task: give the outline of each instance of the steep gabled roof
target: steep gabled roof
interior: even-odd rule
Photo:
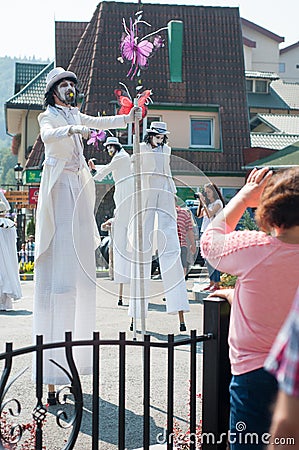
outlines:
[[[85,29],[89,22],[78,22],[56,21],[55,24],[55,65],[61,67],[65,68],[68,66],[71,59],[78,45],[80,39]]]
[[[47,74],[55,67],[53,62],[48,65],[41,70],[22,90],[6,101],[6,107],[18,109],[21,109],[30,105],[30,109],[41,109],[43,108],[46,80]]]
[[[281,55],[288,52],[293,50],[299,47],[299,41],[295,43],[282,49],[281,48],[279,52],[280,54]]]
[[[192,160],[204,170],[224,172],[238,170],[242,164],[242,148],[250,145],[244,75],[242,35],[238,8],[174,5],[144,4],[142,7],[144,19],[152,25],[151,31],[166,26],[170,20],[181,20],[184,26],[183,47],[183,81],[179,83],[170,83],[167,46],[157,52],[149,62],[149,68],[141,73],[143,88],[151,88],[154,92],[153,98],[154,104],[184,104],[219,105],[221,112],[223,153],[205,152],[184,152],[184,158]],[[125,77],[129,67],[118,62],[123,17],[127,20],[135,14],[139,6],[135,3],[127,3],[102,1],[98,6],[90,22],[85,29],[68,68],[76,73],[80,81],[80,86],[85,95],[84,112],[94,115],[103,112],[109,114],[113,113],[114,91],[119,85],[119,81],[125,82],[134,96],[135,84]],[[148,27],[141,31],[143,35],[148,33]]]
[[[256,31],[273,40],[279,43],[284,42],[284,37],[279,36],[276,34],[252,22],[246,19],[242,18],[241,19],[242,26],[246,26],[250,28],[255,31]]]
[[[38,110],[42,111],[44,102],[44,96],[46,81],[46,77],[50,70],[54,68],[54,63],[51,63],[43,68],[41,72],[37,75],[19,92],[6,101],[4,106],[6,127],[11,133],[19,133],[22,119],[22,110]]]
[[[48,64],[44,63],[40,63],[16,62],[15,65],[15,88],[14,92],[15,94],[25,87],[28,83],[40,73]]]

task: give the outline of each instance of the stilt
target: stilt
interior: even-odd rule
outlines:
[[[123,294],[123,283],[120,283],[119,286],[119,295],[118,306],[122,306],[123,304],[122,298]]]
[[[55,389],[55,385],[51,384],[49,384],[48,387],[48,395],[47,402],[49,406],[53,406],[57,404],[56,393]]]

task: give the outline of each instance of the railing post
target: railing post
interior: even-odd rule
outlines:
[[[203,381],[202,404],[202,450],[225,449],[228,436],[229,424],[229,385],[231,377],[230,365],[228,351],[228,333],[230,310],[230,306],[228,302],[219,298],[204,299],[204,333],[212,333],[212,339],[203,342]]]

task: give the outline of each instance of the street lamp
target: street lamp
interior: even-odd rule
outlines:
[[[19,162],[18,162],[14,168],[15,180],[16,178],[17,186],[17,190],[19,190],[19,188],[22,183],[22,178],[23,168]]]
[[[17,250],[20,251],[22,242],[26,241],[25,240],[25,230],[23,224],[23,215],[21,211],[21,209],[17,208]],[[15,177],[17,184],[17,190],[19,191],[22,184],[22,178],[23,168],[19,162],[15,165],[14,170]]]

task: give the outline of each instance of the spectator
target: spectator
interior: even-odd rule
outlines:
[[[279,392],[275,407],[270,430],[271,437],[270,441],[274,444],[269,446],[269,449],[273,448],[281,448],[283,443],[283,448],[290,449],[298,448],[299,442],[299,430],[298,426],[299,408],[299,286],[292,307],[287,319],[284,324],[277,337],[265,364],[265,368],[276,377],[279,387]],[[291,445],[287,445],[287,438],[294,439],[288,442]]]
[[[26,244],[22,242],[20,251],[18,253],[18,259],[19,263],[25,264],[24,263],[28,262],[28,254],[26,248]]]
[[[28,262],[34,262],[34,258],[35,244],[34,237],[33,235],[29,235],[28,240],[26,244],[27,258]]]
[[[183,266],[185,276],[186,278],[188,266],[188,251],[189,249],[194,256],[196,252],[196,246],[191,213],[189,210],[185,209],[178,205],[176,205],[177,217],[177,227],[180,245],[182,266]]]
[[[225,202],[218,187],[213,183],[209,183],[204,185],[204,193],[199,193],[199,204],[197,212],[197,216],[203,219],[201,224],[200,237],[207,228],[209,224],[218,213],[224,208]],[[202,290],[205,291],[209,291],[211,292],[219,288],[220,278],[220,272],[215,268],[207,261],[205,261],[208,271],[210,282],[208,286]]]
[[[238,277],[232,301],[229,334],[230,357],[232,372],[232,378],[230,386],[230,430],[236,441],[230,443],[231,450],[248,448],[244,443],[245,438],[239,425],[243,423],[243,433],[255,433],[258,441],[253,449],[263,449],[262,435],[269,431],[271,419],[270,407],[277,393],[277,383],[275,377],[266,371],[263,366],[275,338],[290,309],[298,284],[299,246],[299,166],[273,174],[266,168],[259,170],[255,169],[249,174],[246,184],[216,217],[203,234],[201,243],[203,254],[213,266]],[[256,221],[262,231],[249,230],[233,231],[247,207],[257,208]],[[217,296],[226,295],[220,290],[209,295]]]
[[[7,207],[7,202],[0,201],[0,311],[5,311],[13,308],[13,300],[21,299],[22,295],[20,281],[18,260],[16,244],[17,236],[15,224],[13,221],[5,217],[7,212],[9,211],[9,207]]]

